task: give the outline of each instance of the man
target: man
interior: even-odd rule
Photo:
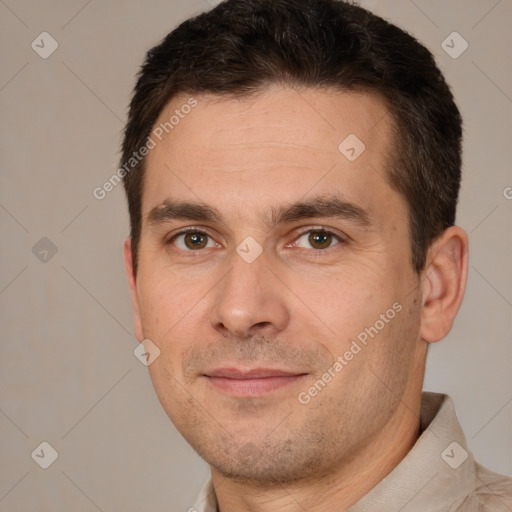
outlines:
[[[430,53],[408,34],[359,7],[335,0],[230,0],[182,24],[147,54],[133,97],[123,145],[124,181],[129,207],[132,234],[123,247],[135,319],[135,333],[149,355],[151,379],[163,408],[182,435],[210,466],[212,475],[191,511],[255,511],[512,511],[512,480],[481,467],[469,452],[449,396],[422,392],[427,347],[447,336],[464,296],[468,267],[468,241],[465,232],[454,224],[461,169],[461,118],[451,93]]]

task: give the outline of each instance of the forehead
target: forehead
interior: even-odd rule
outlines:
[[[357,92],[347,92],[331,89],[297,89],[275,86],[249,97],[237,98],[209,95],[190,96],[182,94],[174,98],[162,112],[152,132],[152,138],[157,145],[148,154],[142,208],[144,217],[158,204],[169,198],[187,198],[237,211],[258,211],[266,204],[291,203],[310,193],[321,194],[336,192],[366,206],[370,212],[373,207],[370,197],[378,195],[382,207],[386,207],[386,202],[399,200],[386,182],[385,169],[390,147],[390,116],[384,103],[378,96]]]

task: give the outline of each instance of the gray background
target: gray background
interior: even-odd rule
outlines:
[[[135,74],[146,52],[183,19],[210,7],[206,0],[50,1],[0,0],[0,104],[2,116],[0,207],[1,238],[0,301],[2,320],[0,411],[1,452],[0,477],[0,511],[93,511],[188,510],[209,470],[177,433],[158,403],[146,369],[132,354],[137,344],[132,332],[132,314],[122,260],[122,243],[128,232],[128,219],[121,185],[99,202],[91,193],[114,173],[117,167],[118,146]],[[465,120],[465,163],[458,222],[469,234],[471,244],[469,282],[465,300],[450,336],[430,349],[425,388],[451,394],[470,446],[479,461],[497,471],[512,475],[512,272],[512,204],[511,145],[512,83],[511,0],[444,0],[368,0],[361,4],[408,30],[432,50],[452,87]],[[44,440],[58,451],[59,458],[45,471],[35,463],[30,454]],[[60,46],[45,60],[30,47],[43,30],[49,32]],[[455,60],[444,51],[441,44],[455,30],[469,43],[469,48]],[[48,242],[42,239],[48,237],[58,250],[53,256]]]

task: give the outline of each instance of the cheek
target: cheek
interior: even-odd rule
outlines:
[[[212,291],[212,283],[206,279],[196,279],[188,281],[181,276],[177,276],[164,268],[151,275],[146,274],[139,291],[142,327],[144,336],[154,342],[160,348],[160,356],[150,367],[150,371],[159,367],[169,371],[176,380],[183,381],[181,364],[184,356],[191,346],[196,346],[207,340],[210,327],[208,311],[211,306],[209,297]],[[162,374],[157,378],[167,380],[168,376]]]
[[[369,367],[380,373],[385,373],[402,358],[409,359],[414,348],[413,344],[419,327],[417,310],[411,312],[411,305],[406,303],[406,298],[396,280],[394,286],[391,279],[380,277],[373,272],[369,275],[352,273],[350,277],[331,282],[324,288],[317,287],[311,299],[316,312],[329,328],[330,334],[324,342],[331,355],[336,358],[343,357],[343,378],[338,380],[339,385],[348,378],[354,383],[372,379]]]
[[[347,271],[340,272],[337,276],[329,275],[310,275],[291,286],[300,300],[295,319],[300,323],[304,312],[304,306],[311,311],[327,328],[334,340],[342,344],[356,335],[364,328],[378,320],[380,313],[384,313],[398,298],[393,296],[394,290],[384,282],[383,277],[372,271],[363,272],[355,267]]]
[[[161,278],[155,279],[144,279],[144,285],[139,291],[141,318],[142,328],[144,336],[154,342],[159,348],[161,352],[159,359],[171,358],[169,352],[174,352],[179,348],[176,342],[179,333],[183,326],[194,322],[190,318],[194,313],[194,306],[193,297],[183,292],[175,282]]]
[[[186,283],[183,279],[175,275],[167,268],[160,266],[154,265],[155,271],[142,274],[140,279],[139,296],[142,320],[145,332],[149,337],[154,336],[160,338],[171,328],[176,325],[191,312],[199,301],[201,297],[197,284]]]
[[[167,323],[172,321],[167,312],[175,310],[172,294],[161,287],[161,283],[155,282],[153,286],[150,281],[145,281],[145,285],[140,291],[139,295],[140,299],[140,308],[142,325],[145,337],[150,339],[155,342],[160,347],[159,341]]]

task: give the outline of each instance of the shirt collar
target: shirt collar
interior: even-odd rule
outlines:
[[[420,417],[420,437],[406,456],[391,472],[353,506],[347,512],[364,512],[371,510],[376,512],[394,510],[404,512],[422,510],[433,512],[444,510],[455,510],[475,487],[475,462],[468,448],[464,434],[456,416],[453,402],[448,395],[428,392],[423,392]]]
[[[190,512],[218,512],[217,505],[217,501],[211,477],[204,483],[202,487],[198,497],[192,509],[189,509]]]
[[[475,461],[468,449],[464,434],[456,416],[453,402],[448,395],[423,391],[420,418],[420,437],[404,459],[381,481],[346,512],[366,512],[370,510],[377,512],[393,510],[403,512],[411,512],[415,510],[428,510],[432,512],[446,510],[451,506],[454,511],[475,486]],[[203,485],[193,510],[199,512],[217,512],[217,501],[211,478]]]

